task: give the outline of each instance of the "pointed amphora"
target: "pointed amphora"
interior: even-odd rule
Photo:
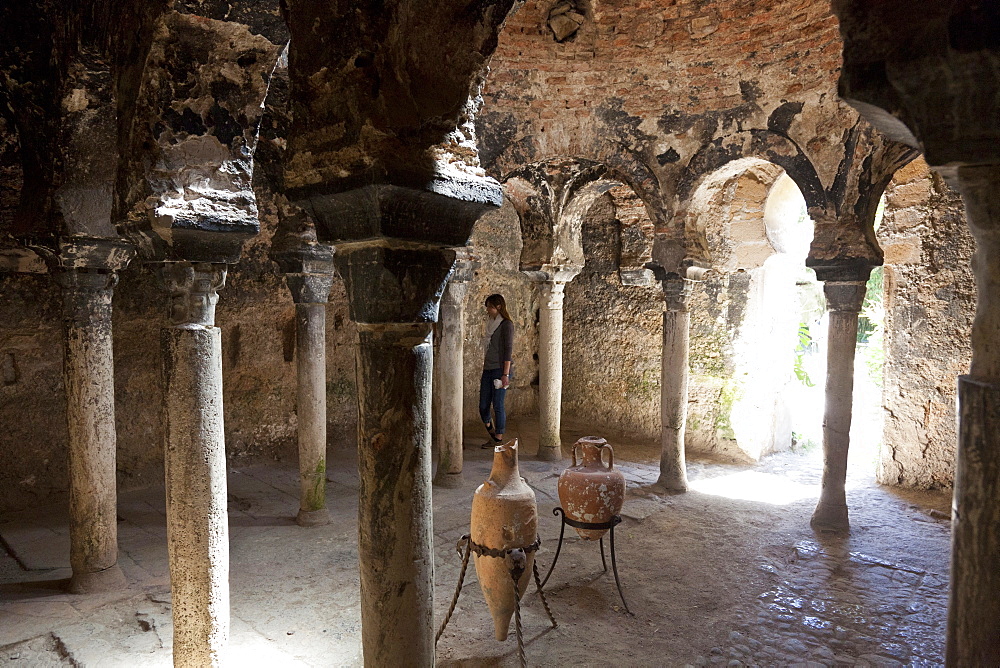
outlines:
[[[489,479],[476,489],[472,503],[471,532],[472,542],[487,548],[501,550],[530,546],[537,539],[537,510],[534,492],[520,476],[518,466],[518,443],[515,439],[512,443],[495,446],[493,465]],[[510,559],[475,555],[474,562],[480,585],[494,621],[496,640],[506,639],[516,602],[510,568]],[[518,591],[523,595],[531,579],[534,556],[534,551],[526,553],[527,559],[525,570],[518,581]]]
[[[592,523],[608,522],[622,510],[626,486],[623,474],[614,468],[614,449],[602,438],[588,436],[580,439],[573,446],[573,464],[560,475],[558,482],[558,497],[567,518],[581,522]],[[608,531],[575,528],[579,535],[586,540],[598,540]],[[604,464],[604,453],[607,453],[608,464]],[[578,463],[578,453],[582,456]]]

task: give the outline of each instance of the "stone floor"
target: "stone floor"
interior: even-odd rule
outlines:
[[[598,546],[569,536],[545,592],[559,626],[552,630],[535,593],[525,596],[523,622],[528,665],[684,665],[921,666],[942,664],[949,550],[948,497],[942,494],[902,494],[873,484],[870,462],[856,462],[849,481],[852,530],[850,537],[818,535],[807,524],[817,496],[821,466],[817,452],[777,454],[753,469],[703,461],[688,462],[693,491],[681,496],[661,496],[647,487],[656,477],[655,447],[607,436],[616,447],[617,461],[631,487],[616,535],[619,568],[631,615],[625,613],[611,573],[603,573]],[[361,665],[356,545],[357,473],[351,451],[332,452],[327,500],[336,520],[331,526],[305,529],[291,521],[297,507],[297,477],[293,463],[232,468],[229,474],[232,626],[230,666],[344,666]],[[69,575],[67,522],[64,507],[56,506],[0,517],[0,666],[170,666],[171,626],[162,487],[120,494],[119,519],[120,561],[132,585],[127,591],[101,596],[73,596],[59,589]],[[471,493],[488,475],[492,453],[468,441],[463,489],[435,489],[436,615],[439,624],[454,592],[461,561],[454,544],[467,531]],[[438,646],[438,664],[447,666],[517,665],[515,638],[497,642],[471,567],[457,609]],[[521,472],[538,494],[542,576],[552,557],[558,533],[556,479],[562,466],[532,460],[537,441],[529,423],[510,428],[523,438]],[[564,432],[567,445],[584,432],[569,426]]]

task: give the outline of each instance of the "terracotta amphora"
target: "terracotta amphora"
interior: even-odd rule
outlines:
[[[518,466],[518,440],[495,446],[493,465],[489,479],[477,488],[472,501],[471,536],[473,542],[487,548],[503,550],[533,545],[537,537],[537,510],[534,492],[520,476]],[[474,555],[474,561],[479,582],[493,618],[496,640],[506,640],[516,601],[509,566],[509,559]],[[527,552],[526,569],[518,581],[519,593],[523,595],[532,577],[534,552]]]
[[[581,522],[594,523],[608,522],[620,512],[623,505],[626,486],[623,474],[614,468],[614,451],[604,438],[588,436],[580,439],[573,446],[573,465],[563,471],[558,480],[558,497],[567,518]],[[606,533],[607,529],[595,530],[577,528],[578,535],[587,540],[598,540]],[[577,452],[582,452],[582,460],[578,464]],[[604,465],[603,456],[606,451],[608,464]]]

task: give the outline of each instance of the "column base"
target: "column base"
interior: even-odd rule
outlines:
[[[310,511],[299,509],[295,522],[300,526],[307,527],[311,527],[327,525],[331,523],[331,517],[328,508],[324,508],[316,510]]]
[[[463,475],[461,472],[457,473],[438,472],[435,476],[432,483],[436,487],[454,489],[463,487],[464,483]]]
[[[559,461],[563,459],[561,447],[540,446],[537,453],[536,458],[541,461]]]
[[[653,486],[669,494],[677,494],[686,493],[688,490],[688,485],[686,480],[679,480],[674,476],[666,476],[661,475]]]
[[[810,525],[815,529],[820,531],[839,532],[849,532],[850,526],[848,516],[848,509],[846,505],[836,504],[828,504],[821,501],[817,506],[811,518]]]
[[[119,565],[116,564],[108,568],[100,571],[84,573],[74,573],[69,582],[68,589],[71,594],[90,594],[111,592],[123,590],[128,587],[128,581]]]

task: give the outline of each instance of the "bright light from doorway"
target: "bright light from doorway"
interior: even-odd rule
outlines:
[[[699,480],[691,482],[690,487],[698,492],[726,498],[759,502],[774,505],[786,505],[806,499],[818,499],[820,490],[819,485],[807,485],[793,481],[777,475],[753,471],[743,471],[735,474]]]

